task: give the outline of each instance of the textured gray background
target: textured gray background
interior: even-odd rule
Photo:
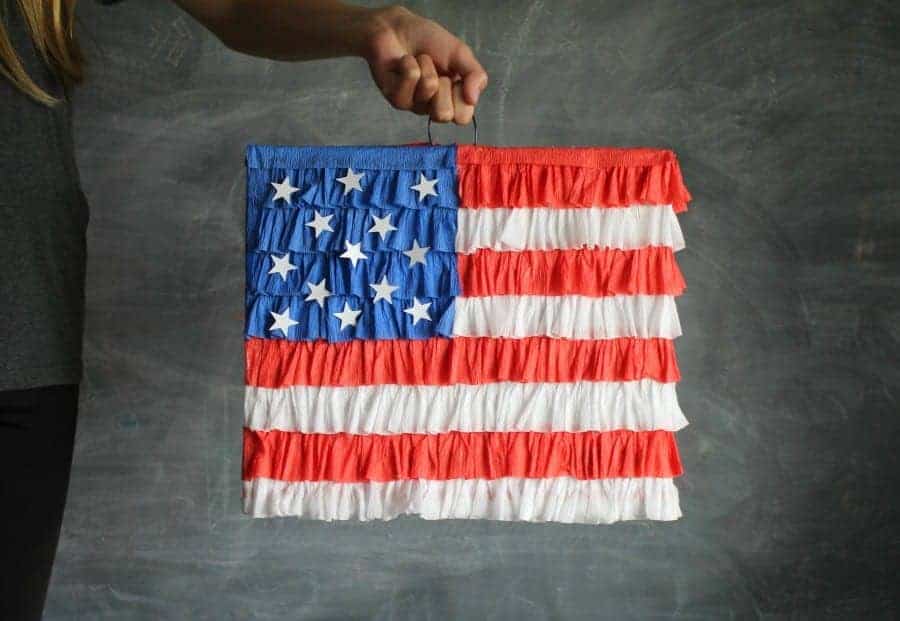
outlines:
[[[83,184],[92,203],[84,396],[69,503],[47,610],[47,619],[412,619],[885,618],[895,605],[898,558],[898,410],[900,186],[900,10],[891,2],[420,2],[413,5],[470,41],[493,78],[479,111],[482,143],[661,145],[677,150],[695,202],[681,220],[689,245],[679,258],[690,287],[679,303],[686,335],[677,343],[684,378],[678,393],[692,425],[678,435],[687,472],[680,482],[685,518],[674,524],[636,523],[597,527],[403,519],[366,525],[248,519],[240,514],[240,433],[242,417],[243,149],[246,143],[396,143],[423,139],[425,122],[384,105],[361,61],[351,59],[295,66],[232,54],[168,3],[131,0],[107,10],[82,1],[80,11],[91,61],[91,80],[77,96],[76,129]],[[469,141],[469,131],[438,127],[439,139]]]

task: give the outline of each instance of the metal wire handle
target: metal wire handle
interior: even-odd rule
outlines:
[[[427,124],[426,128],[428,141],[429,145],[435,145],[432,138],[431,127],[432,121],[431,117],[428,117]],[[472,118],[473,136],[473,144],[477,144],[477,123],[474,113]]]

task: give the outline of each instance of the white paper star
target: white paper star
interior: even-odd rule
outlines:
[[[274,254],[269,256],[273,260],[273,265],[267,274],[278,274],[282,277],[283,281],[286,281],[287,272],[298,269],[295,265],[291,264],[289,258],[289,253],[285,253],[283,257],[278,257]]]
[[[290,327],[298,324],[299,322],[291,318],[289,313],[291,308],[288,305],[281,313],[269,312],[275,322],[270,326],[269,331],[273,331],[280,330],[284,336],[288,336],[288,331]]]
[[[360,182],[365,173],[354,173],[353,169],[348,167],[346,176],[337,178],[337,181],[341,182],[344,186],[344,196],[353,190],[363,191],[362,190]]]
[[[314,219],[304,225],[315,230],[315,237],[317,238],[324,231],[333,232],[333,228],[329,224],[331,219],[333,218],[333,214],[325,215],[322,214],[316,209]]]
[[[372,302],[377,302],[380,300],[385,300],[392,305],[392,293],[400,287],[390,285],[385,274],[384,275],[379,283],[368,285],[375,290],[376,294]]]
[[[366,260],[368,257],[360,250],[361,243],[352,244],[347,240],[345,241],[346,251],[339,257],[349,259],[351,262],[353,267],[355,268],[359,260]]]
[[[430,247],[420,247],[417,240],[414,240],[413,246],[410,250],[402,252],[411,259],[409,267],[416,265],[417,263],[426,264],[426,254],[430,249]]]
[[[425,178],[424,174],[420,173],[420,178],[419,183],[410,187],[410,189],[414,190],[419,193],[418,201],[422,201],[425,196],[438,196],[435,186],[438,181],[437,177],[430,180]]]
[[[389,232],[399,230],[393,226],[390,220],[390,214],[388,214],[382,218],[380,218],[372,214],[373,219],[375,223],[368,231],[370,233],[378,233],[381,237],[382,241],[384,240]]]
[[[276,192],[272,200],[274,202],[280,199],[282,199],[289,203],[291,202],[291,195],[299,189],[291,185],[289,176],[286,176],[281,183],[270,182]]]
[[[347,328],[345,327],[355,326],[357,321],[358,316],[362,313],[362,310],[354,310],[350,308],[348,303],[346,301],[342,311],[337,313],[332,314],[339,319],[341,323],[340,330]]]
[[[326,287],[326,280],[324,277],[318,284],[314,284],[311,282],[307,282],[310,293],[305,299],[305,301],[314,301],[318,303],[322,309],[325,305],[325,299],[331,295],[331,293]]]
[[[431,306],[431,302],[425,303],[420,303],[414,296],[413,301],[413,306],[403,310],[413,318],[413,325],[415,326],[421,318],[430,322],[432,320],[428,312],[428,308]]]

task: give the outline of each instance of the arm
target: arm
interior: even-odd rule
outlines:
[[[367,61],[374,80],[386,99],[396,108],[430,115],[434,121],[464,124],[470,122],[480,94],[487,84],[487,75],[468,46],[438,24],[398,6],[374,9],[349,5],[337,0],[174,0],[186,11],[211,31],[227,46],[243,53],[281,60],[307,60],[355,55]]]

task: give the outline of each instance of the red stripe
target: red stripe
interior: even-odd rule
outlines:
[[[651,295],[680,295],[686,286],[671,247],[651,246],[635,250],[596,249],[502,252],[482,249],[472,254],[457,254],[457,264],[464,295],[472,297],[496,295],[555,295],[576,294],[595,296],[646,294]]]
[[[325,481],[346,482],[389,481],[407,479],[493,479],[503,477],[544,478],[567,476],[582,479],[626,477],[672,477],[682,474],[682,467],[673,433],[668,431],[554,432],[451,432],[440,434],[361,435],[345,434],[307,434],[295,432],[250,430],[244,428],[243,480],[261,477],[285,481]]]
[[[530,382],[624,381],[648,378],[663,382],[674,382],[680,379],[673,341],[659,338],[644,339],[624,338],[601,340],[574,340],[537,337],[518,339],[503,339],[484,337],[455,337],[418,340],[357,340],[340,343],[250,338],[245,341],[245,377],[247,385],[273,388],[294,385],[319,385],[342,386],[383,384],[421,385],[477,384],[507,381]]]
[[[557,207],[602,206],[615,207],[636,204],[671,204],[676,212],[684,211],[691,197],[684,184],[677,158],[673,152],[659,149],[569,148],[492,147],[460,145],[457,150],[458,189],[462,207]]]
[[[556,165],[589,168],[630,167],[645,167],[677,161],[675,153],[667,149],[640,147],[546,147],[492,146],[464,144],[457,147],[456,160],[457,165],[470,165],[474,164],[489,165],[505,164]]]

